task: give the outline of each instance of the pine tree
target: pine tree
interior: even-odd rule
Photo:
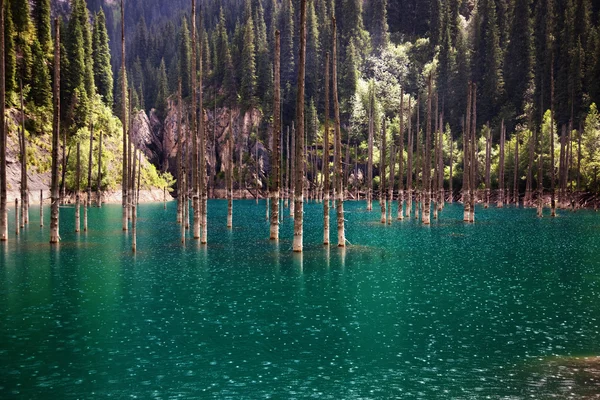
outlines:
[[[351,111],[352,103],[358,84],[359,78],[357,54],[354,42],[351,39],[346,49],[346,54],[342,68],[342,80],[343,84],[340,89],[341,105],[341,113],[346,117]]]
[[[104,103],[108,106],[112,106],[114,98],[113,93],[113,74],[111,66],[111,55],[109,45],[109,40],[106,28],[106,22],[104,13],[101,9],[96,16],[94,24],[92,49],[93,47],[93,60],[94,80],[99,94],[103,97]]]
[[[49,106],[51,103],[51,96],[50,77],[45,55],[40,44],[37,40],[34,40],[32,45],[33,59],[32,74],[31,89],[29,93],[29,98],[38,106]]]
[[[553,0],[538,0],[535,9],[534,22],[535,72],[534,70],[535,83],[534,104],[535,102],[534,125],[541,125],[545,111],[550,108],[550,79],[552,40],[555,28]]]
[[[81,31],[83,56],[83,66],[82,70],[84,86],[87,96],[92,97],[95,93],[95,88],[93,64],[92,34],[89,22],[89,14],[85,0],[73,0],[73,8],[69,24],[70,32],[75,32],[75,26],[71,31],[71,25],[76,23]],[[70,55],[75,54],[71,50]]]
[[[241,76],[241,98],[242,104],[246,107],[251,108],[256,105],[256,84],[257,80],[256,73],[255,52],[254,41],[254,31],[252,19],[248,18],[245,25],[243,39],[242,61],[241,65],[242,69]]]
[[[191,84],[190,80],[191,74],[191,57],[190,32],[188,28],[187,20],[184,16],[182,20],[178,41],[178,69],[179,73],[177,77],[181,77],[182,85],[182,95],[185,99],[191,94]]]
[[[307,5],[307,33],[306,66],[307,70],[306,77],[306,99],[318,99],[318,93],[320,77],[322,77],[322,73],[320,56],[321,53],[319,37],[318,23],[314,5],[315,0],[308,0]]]
[[[372,9],[371,36],[373,48],[377,51],[379,51],[387,46],[389,39],[387,16],[387,0],[374,0],[371,5]]]
[[[5,0],[4,9],[4,39],[5,53],[4,57],[5,71],[5,84],[6,98],[9,99],[12,92],[16,91],[16,54],[14,36],[15,35],[14,26],[12,20],[11,9],[9,1]]]
[[[51,33],[51,13],[50,0],[34,0],[33,20],[37,34],[37,38],[42,48],[42,50],[45,54],[51,51],[52,40]]]
[[[119,69],[116,85],[116,89],[114,97],[114,112],[117,116],[122,114],[123,101],[122,94],[122,90],[120,90],[123,84],[123,75],[121,69]],[[125,87],[129,87],[127,73],[125,73]],[[126,94],[125,104],[128,104],[127,92]]]
[[[157,81],[158,88],[156,102],[155,101],[157,115],[161,120],[165,118],[166,114],[167,105],[168,89],[168,84],[166,66],[164,60],[162,58],[158,72]]]
[[[29,1],[19,0],[7,0],[10,4],[13,23],[17,33],[21,33],[26,32],[29,28],[30,21],[29,10]]]
[[[533,73],[533,44],[532,40],[533,34],[532,23],[532,19],[530,15],[530,8],[531,0],[516,0],[514,15],[510,32],[510,39],[508,43],[504,70],[506,87],[506,92],[512,105],[518,114],[524,110],[526,93],[532,85]]]

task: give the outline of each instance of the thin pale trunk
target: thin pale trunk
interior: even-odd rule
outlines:
[[[270,192],[271,200],[270,233],[270,240],[279,241],[279,213],[280,173],[281,145],[280,141],[281,135],[281,116],[280,107],[281,103],[280,88],[280,33],[277,29],[275,33],[274,70],[274,90],[273,117],[274,121],[273,128],[273,158],[272,163],[273,167]]]
[[[22,80],[20,83],[20,94],[21,116],[21,150],[20,148],[21,156],[21,205],[22,209],[21,222],[21,226],[24,227],[29,221],[29,205],[28,184],[27,161],[27,143],[25,133],[25,128],[24,123],[25,119],[23,95]]]
[[[207,152],[207,137],[204,120],[203,101],[203,66],[201,61],[198,65],[198,74],[199,80],[198,84],[199,96],[199,134],[200,144],[199,167],[199,180],[201,199],[200,203],[201,211],[201,244],[207,244],[208,236],[207,238],[208,228],[207,224],[208,220],[207,216],[208,208],[208,179],[206,158]],[[202,60],[203,45],[203,41],[200,39],[199,48],[199,59]]]
[[[67,139],[66,135],[66,131],[63,127],[62,138],[62,147],[61,172],[60,195],[60,204],[64,204],[66,200],[65,177],[67,164],[68,154],[66,154],[66,145]]]
[[[464,126],[463,139],[463,181],[462,196],[464,208],[463,217],[463,221],[468,222],[470,217],[470,159],[470,136],[472,97],[473,91],[471,82],[469,82],[467,98],[467,102],[466,121]]]
[[[504,204],[504,197],[505,189],[504,185],[505,171],[505,132],[504,119],[501,123],[500,134],[500,156],[499,167],[499,189],[497,205],[498,208],[502,208]]]
[[[20,232],[20,228],[19,213],[20,213],[19,200],[18,198],[15,198],[15,230],[16,236],[19,236]]]
[[[192,154],[192,197],[193,219],[193,238],[200,241],[201,235],[200,226],[201,222],[199,168],[199,150],[197,124],[197,83],[196,62],[197,58],[196,41],[196,4],[195,0],[191,0],[192,7],[191,16],[191,38],[192,42],[191,76],[191,85],[192,101],[191,118]]]
[[[530,132],[528,155],[527,179],[526,188],[525,202],[526,206],[531,207],[532,205],[532,196],[533,174],[533,170],[534,148],[534,142],[535,140],[534,135],[534,131]],[[529,125],[531,128],[531,123]]]
[[[124,9],[123,0],[121,0],[121,49],[122,47],[121,62],[122,86],[121,85],[122,97],[121,120],[122,124],[123,134],[122,142],[123,146],[122,177],[122,230],[127,232],[128,228],[128,162],[127,123],[127,105],[126,74],[126,70],[125,63],[126,59],[125,52],[125,36]]]
[[[440,128],[438,140],[438,160],[439,164],[438,167],[438,189],[439,195],[438,208],[438,212],[441,212],[443,208],[445,203],[444,188],[444,164],[443,157],[444,155],[443,148],[444,116],[443,109],[440,115]]]
[[[470,196],[470,215],[469,222],[473,223],[475,218],[475,211],[477,184],[477,142],[476,138],[477,122],[477,84],[473,82],[472,110],[471,129],[471,154],[470,152],[471,160],[471,174],[470,181],[471,185]]]
[[[305,68],[306,46],[306,0],[301,0],[300,7],[300,40],[299,53],[298,76],[297,82],[298,86],[296,105],[297,132],[295,136],[296,144],[296,169],[295,174],[296,185],[294,195],[294,229],[293,252],[302,252],[303,248],[303,202],[304,180],[304,156],[303,152],[304,144],[304,128],[305,117],[304,113],[305,99]]]
[[[387,221],[387,206],[386,183],[386,149],[387,145],[386,140],[386,120],[384,116],[383,121],[383,126],[381,132],[381,138],[380,145],[381,143],[380,156],[380,182],[379,199],[381,211],[381,217],[380,222],[385,225]]]
[[[80,217],[80,179],[81,175],[80,160],[80,142],[76,142],[76,171],[75,194],[75,232],[79,232],[81,224]]]
[[[233,170],[234,166],[233,159],[234,148],[233,141],[233,122],[232,113],[230,110],[230,119],[229,130],[228,147],[229,151],[227,172],[226,179],[226,186],[228,206],[227,221],[227,227],[232,229],[232,219],[233,197]]]
[[[565,151],[566,129],[566,125],[563,125],[561,132],[560,143],[560,157],[559,180],[559,191],[558,198],[559,208],[564,209],[565,207],[565,178],[566,156]]]
[[[332,17],[332,24],[333,36],[332,40],[333,46],[333,60],[332,64],[333,86],[333,97],[335,120],[335,145],[338,156],[336,168],[337,199],[336,203],[337,219],[338,247],[345,247],[346,243],[345,234],[343,200],[342,173],[341,150],[341,131],[340,112],[338,96],[337,76],[337,36],[336,21],[335,17]]]
[[[372,210],[372,190],[373,168],[373,147],[374,125],[374,101],[371,93],[369,101],[369,113],[368,148],[367,185],[367,210],[370,211]]]
[[[60,29],[58,19],[55,19],[55,37],[54,63],[53,112],[52,151],[51,184],[51,213],[50,236],[50,243],[58,243],[60,239],[59,232],[59,202],[60,200],[58,186],[58,165],[60,118]],[[1,81],[5,78],[2,72],[0,75],[0,104],[4,104],[3,97],[4,89],[4,85]],[[0,48],[3,48],[3,42],[2,38],[4,30],[0,28]],[[0,71],[3,71],[4,64],[0,62]],[[3,0],[0,0],[0,9],[5,9],[2,6]],[[4,125],[4,118],[0,124]]]
[[[91,189],[93,158],[93,142],[94,126],[92,122],[90,132],[90,137],[88,157],[88,171],[87,184],[86,199],[84,210],[84,231],[87,232],[88,228],[88,209],[91,205]]]
[[[137,208],[135,204],[132,204],[131,208],[132,228],[132,251],[134,254],[137,250],[137,221],[136,208]]]
[[[422,180],[422,175],[419,174],[422,170],[422,138],[420,126],[420,94],[417,98],[417,113],[416,136],[416,149],[415,172],[416,187],[415,194],[415,219],[419,220],[422,209],[421,202]]]
[[[514,173],[514,177],[513,192],[514,202],[517,207],[519,206],[519,131],[516,132],[515,150],[514,169],[513,167]]]
[[[413,180],[413,141],[414,143],[412,128],[412,118],[411,97],[409,97],[408,112],[408,140],[407,169],[406,173],[407,187],[407,192],[406,194],[407,200],[405,217],[410,218],[412,210],[413,198],[413,186],[412,188]],[[403,159],[403,153],[401,150],[400,155],[401,159]],[[402,173],[401,178],[402,180]]]
[[[284,193],[285,200],[284,203],[284,207],[287,208],[289,207],[290,183],[290,162],[291,164],[290,155],[290,133],[289,126],[287,126],[286,135],[286,170],[285,174],[286,178]]]
[[[552,55],[551,74],[551,107],[550,130],[550,153],[551,181],[551,218],[556,216],[555,185],[555,171],[554,148],[554,54]]]
[[[100,208],[102,205],[102,194],[101,190],[102,176],[102,147],[103,135],[103,131],[100,131],[99,145],[98,150],[98,162],[97,185],[97,206]]]
[[[430,73],[428,80],[428,91],[427,114],[425,146],[425,156],[423,168],[423,185],[424,197],[422,219],[423,224],[430,225],[431,180],[430,178],[431,170],[431,146],[432,112],[432,99],[433,95],[432,90],[432,77]]]
[[[399,132],[399,180],[399,184],[397,217],[398,221],[403,219],[405,194],[404,187],[404,143],[404,95],[403,88],[401,88],[400,99]],[[393,199],[393,183],[392,186],[392,195],[390,199],[390,205]],[[409,111],[408,113],[410,121],[410,99],[409,102]],[[392,167],[396,163],[392,160]],[[408,210],[407,214],[411,214]],[[410,174],[410,169],[407,173]]]
[[[133,116],[132,101],[130,100],[128,103],[129,107],[128,114],[128,118],[127,159],[128,176],[127,180],[128,186],[129,184],[127,194],[128,221],[131,221],[132,215],[132,196],[134,188],[133,184],[132,157],[133,130]],[[128,90],[128,98],[132,99],[132,91],[131,86]]]
[[[486,174],[485,183],[486,189],[485,196],[485,204],[484,208],[489,208],[490,195],[491,185],[491,175],[490,171],[491,155],[491,130],[488,122],[487,128],[486,145]]]
[[[449,140],[450,144],[449,148],[450,152],[449,157],[449,203],[453,203],[454,198],[453,187],[453,165],[454,161],[453,154],[454,151],[453,146],[453,138],[452,131],[450,131],[449,136]]]
[[[182,157],[183,153],[182,149],[183,145],[182,131],[181,127],[182,123],[182,88],[181,77],[178,82],[178,96],[177,119],[177,139],[178,143],[177,150],[177,159],[178,191],[177,199],[178,199],[176,220],[178,224],[183,224],[183,193],[184,189],[183,182],[183,172],[182,174],[183,162]]]
[[[388,210],[387,223],[390,224],[392,223],[392,216],[394,196],[395,176],[395,169],[396,147],[393,139],[390,145],[390,163],[389,161],[390,169],[388,189]],[[400,210],[399,214],[401,215],[404,213]]]
[[[434,98],[435,104],[435,127],[432,133],[433,147],[434,152],[433,155],[433,164],[434,172],[432,178],[432,189],[433,211],[433,219],[438,219],[438,209],[439,199],[438,195],[439,185],[438,187],[439,182],[438,178],[439,170],[438,160],[439,156],[439,145],[438,147],[440,130],[439,107],[439,103],[438,94],[436,93]]]
[[[296,140],[295,125],[293,121],[292,123],[291,134],[290,138],[291,142],[290,177],[289,203],[289,209],[290,217],[294,218],[295,212],[295,203],[294,199],[296,183],[296,171],[297,167],[296,162]]]
[[[44,225],[44,211],[43,206],[44,202],[43,195],[43,190],[40,190],[40,227],[43,227]]]
[[[323,210],[324,219],[323,222],[323,245],[330,245],[330,187],[329,160],[330,156],[329,149],[329,138],[330,92],[329,93],[330,86],[330,56],[329,52],[326,52],[325,67],[325,106],[323,144],[323,161],[322,172],[324,181],[323,186],[324,197]]]

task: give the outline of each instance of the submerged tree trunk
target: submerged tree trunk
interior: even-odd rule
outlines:
[[[527,181],[526,184],[526,191],[524,205],[531,208],[533,199],[532,195],[533,175],[534,152],[535,132],[535,129],[532,128],[531,123],[529,125],[531,130],[530,132],[528,154]]]
[[[123,0],[121,0],[121,45],[122,49],[121,60],[122,86],[122,109],[121,107],[122,119],[121,117],[123,133],[122,144],[123,144],[122,179],[122,230],[127,232],[128,228],[128,158],[127,153],[128,148],[127,133],[127,99],[126,76],[126,70],[125,63],[126,59],[125,52],[125,36],[124,13],[124,9]]]
[[[404,163],[403,165],[404,159],[403,155],[404,153],[404,95],[403,88],[401,88],[400,110],[399,121],[399,184],[398,201],[397,220],[403,220],[404,210]],[[393,196],[393,182],[391,185],[391,191],[392,195],[390,199],[390,204],[392,204]],[[394,166],[396,160],[392,160],[392,169]],[[410,100],[409,102],[409,121],[410,119]],[[410,174],[410,170],[408,173]]]
[[[28,185],[27,162],[27,145],[25,133],[25,125],[24,123],[25,119],[23,95],[22,81],[20,81],[20,95],[21,117],[21,127],[20,131],[21,135],[20,141],[21,147],[20,146],[21,160],[21,227],[29,223],[29,202]]]
[[[438,141],[438,195],[439,199],[438,204],[438,212],[441,212],[445,204],[444,181],[444,150],[443,146],[444,122],[443,101],[442,104],[442,111],[439,116],[440,120],[440,127]]]
[[[5,95],[5,37],[4,33],[5,29],[4,13],[5,7],[5,0],[0,0],[0,103],[3,114],[0,123],[0,241],[8,241],[8,227],[7,192],[7,179],[6,162],[7,140],[5,114],[5,106],[6,102]]]
[[[407,201],[406,208],[405,217],[410,218],[412,210],[413,198],[413,153],[413,147],[412,118],[411,97],[409,97],[408,110],[407,117],[408,123],[408,135],[407,160],[406,179],[407,183],[406,200]],[[401,150],[400,155],[402,161],[403,158],[403,153]],[[402,180],[402,173],[401,178]]]
[[[416,149],[415,172],[416,187],[415,194],[415,219],[419,220],[422,209],[421,196],[423,185],[422,187],[423,182],[421,173],[422,171],[422,140],[420,120],[420,94],[417,98],[416,135]]]
[[[75,232],[79,232],[81,224],[80,221],[80,186],[81,170],[80,143],[79,140],[76,144],[76,162],[75,195]]]
[[[473,83],[472,93],[473,91],[472,99],[471,138],[471,154],[470,152],[471,159],[470,163],[471,170],[470,185],[471,183],[470,198],[470,215],[469,222],[473,223],[475,218],[475,211],[477,184],[477,142],[476,138],[477,122],[477,84]]]
[[[381,211],[381,217],[380,222],[385,225],[387,221],[387,210],[386,181],[386,120],[384,116],[383,120],[383,124],[381,132],[381,138],[380,145],[381,143],[380,156],[380,182],[379,199]]]
[[[336,170],[336,180],[337,188],[336,192],[337,196],[336,207],[337,215],[338,247],[345,247],[346,240],[345,237],[344,214],[343,203],[344,198],[343,193],[342,168],[341,153],[341,131],[340,112],[338,95],[337,76],[337,36],[336,21],[335,17],[332,17],[332,28],[333,58],[332,72],[333,78],[333,96],[335,120],[335,142],[336,152],[338,155],[335,168]],[[303,4],[306,0],[302,0]]]
[[[201,220],[200,197],[199,170],[199,150],[197,126],[197,81],[196,64],[197,56],[196,33],[196,4],[195,0],[191,0],[192,7],[191,14],[191,38],[192,42],[191,74],[192,97],[191,122],[192,150],[192,197],[193,219],[193,238],[200,241],[201,235],[200,226]]]
[[[44,225],[44,210],[43,205],[44,201],[43,196],[43,190],[40,190],[40,227],[43,227]]]
[[[373,147],[374,125],[374,95],[372,92],[369,97],[369,113],[368,148],[368,155],[367,178],[367,210],[370,211],[372,210],[372,198],[373,188],[372,184],[373,176]]]
[[[472,97],[473,92],[471,83],[469,81],[467,97],[467,106],[466,117],[463,134],[463,180],[462,197],[464,209],[463,216],[463,221],[468,222],[470,218],[470,164],[471,157],[470,156],[470,136]]]
[[[102,177],[102,147],[103,135],[103,131],[100,131],[99,145],[98,150],[98,163],[97,186],[97,206],[100,208],[102,205],[102,193],[101,189]]]
[[[281,148],[280,137],[281,139],[281,116],[280,107],[281,103],[280,94],[280,32],[276,29],[275,34],[274,67],[274,92],[273,117],[274,121],[273,128],[273,137],[272,141],[273,156],[272,163],[273,167],[272,171],[270,192],[271,200],[270,233],[270,240],[279,241],[279,204],[280,182],[280,170]]]
[[[87,181],[86,196],[84,210],[84,232],[87,232],[88,228],[88,209],[91,205],[91,187],[93,159],[93,140],[94,126],[92,122],[90,132],[89,150],[88,155],[88,168],[87,170],[88,174]]]
[[[486,143],[486,171],[485,184],[486,188],[485,197],[485,204],[484,208],[488,209],[490,200],[491,180],[490,168],[491,158],[491,146],[492,148],[491,130],[488,122],[487,130]]]
[[[515,146],[515,150],[514,169],[513,167],[514,175],[513,196],[515,205],[518,207],[519,205],[519,131],[517,131],[516,134]]]
[[[431,191],[431,181],[430,177],[431,171],[431,146],[432,112],[432,99],[433,95],[432,90],[432,77],[430,73],[427,84],[428,88],[428,95],[427,110],[428,110],[426,126],[425,155],[423,167],[423,193],[424,197],[422,219],[423,224],[428,225],[430,224],[430,213]]]
[[[566,157],[565,150],[566,125],[563,124],[561,132],[560,142],[560,146],[559,173],[559,182],[558,205],[559,208],[564,209],[565,207],[564,200],[565,202],[565,190],[564,185],[565,181],[564,176],[565,178]]]
[[[182,126],[182,87],[181,78],[179,78],[178,85],[177,100],[178,98],[177,115],[177,140],[178,144],[177,149],[177,184],[178,182],[177,211],[176,220],[178,224],[183,224],[183,193],[184,189],[183,182],[183,175],[182,171],[183,165],[183,161],[182,157],[183,153]]]
[[[52,151],[51,184],[51,213],[50,236],[50,243],[58,243],[60,239],[59,234],[59,200],[60,202],[58,187],[58,163],[59,141],[60,119],[60,27],[57,17],[54,21],[55,25],[55,43],[54,58],[53,101],[53,112]],[[0,104],[4,104],[3,102],[4,84],[0,81]],[[2,36],[3,29],[0,29],[0,43],[3,43]],[[5,67],[1,62],[0,71]],[[4,75],[2,72],[0,80],[3,80]]]
[[[329,137],[330,95],[329,91],[330,87],[330,69],[329,64],[330,60],[330,56],[329,52],[326,52],[325,65],[325,108],[324,123],[323,146],[323,164],[322,168],[323,180],[323,192],[324,196],[323,211],[324,220],[323,221],[323,245],[330,245],[330,184],[329,161],[330,157],[329,148]]]
[[[454,163],[453,154],[453,138],[452,131],[450,131],[449,134],[449,151],[450,149],[449,159],[449,203],[453,203],[454,198],[453,187],[453,161]]]
[[[551,218],[556,216],[555,188],[555,171],[554,148],[554,83],[554,54],[552,55],[551,74],[551,107],[550,130],[550,157],[551,179]]]
[[[233,196],[233,171],[234,167],[233,156],[234,151],[233,136],[233,122],[232,113],[230,110],[229,138],[228,139],[229,152],[227,172],[226,179],[226,186],[228,206],[227,219],[227,227],[232,229],[232,218]]]
[[[499,190],[497,204],[497,208],[502,208],[504,204],[504,197],[505,189],[504,185],[505,181],[505,137],[506,131],[505,133],[504,119],[501,123],[500,134],[500,144],[499,167]]]
[[[200,201],[201,231],[201,244],[207,244],[207,235],[208,231],[207,227],[208,195],[208,179],[206,158],[207,152],[207,138],[204,121],[203,100],[203,67],[202,62],[199,62],[198,67],[198,78],[199,120],[198,128],[199,128],[200,151],[199,160],[199,184],[201,197]],[[202,59],[203,47],[203,41],[200,39],[198,56],[201,61]],[[195,15],[194,17],[194,30],[195,28]]]
[[[396,148],[393,138],[390,145],[390,157],[389,155],[390,161],[389,160],[390,168],[388,189],[388,210],[387,223],[390,224],[392,223],[392,215],[394,196],[395,176]],[[403,215],[403,211],[401,209],[399,215]]]
[[[300,38],[299,54],[298,77],[297,82],[298,86],[296,106],[297,131],[295,136],[296,146],[295,162],[296,164],[295,173],[294,214],[294,229],[293,252],[302,252],[303,248],[303,201],[304,179],[304,157],[303,153],[304,143],[304,127],[305,117],[304,113],[305,97],[305,68],[306,46],[306,0],[301,0],[300,7],[300,26],[299,30]]]

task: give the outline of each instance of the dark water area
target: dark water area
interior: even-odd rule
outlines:
[[[61,244],[56,247],[49,246],[49,222],[40,229],[38,208],[31,208],[31,224],[16,239],[10,218],[10,242],[0,245],[0,399],[151,399],[268,399],[582,399],[600,396],[599,358],[579,359],[600,356],[600,213],[559,211],[559,217],[538,219],[533,209],[477,209],[475,225],[463,224],[461,205],[449,205],[429,228],[412,219],[381,225],[378,204],[368,213],[363,202],[345,202],[349,248],[322,247],[322,204],[305,205],[305,252],[301,255],[291,253],[293,223],[286,210],[279,244],[270,242],[264,202],[234,201],[234,229],[226,229],[226,201],[209,201],[209,243],[205,247],[192,240],[181,246],[179,226],[175,222],[176,203],[140,205],[137,253],[132,255],[129,236],[121,231],[119,205],[90,210],[89,232],[73,233],[74,209],[61,208]],[[335,242],[335,216],[332,212],[331,238]]]

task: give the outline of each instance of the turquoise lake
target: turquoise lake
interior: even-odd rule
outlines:
[[[412,219],[380,225],[378,204],[368,213],[363,202],[345,202],[347,237],[352,245],[345,249],[322,247],[322,204],[305,204],[305,252],[301,255],[291,253],[293,223],[286,210],[279,244],[270,242],[264,201],[234,201],[233,230],[226,229],[226,201],[210,200],[208,246],[189,239],[184,247],[180,243],[180,230],[175,221],[176,203],[140,205],[138,228],[138,252],[133,256],[129,236],[120,230],[121,206],[90,208],[89,232],[73,233],[74,208],[61,208],[61,245],[49,246],[49,220],[39,228],[39,208],[31,207],[31,223],[17,239],[14,233],[14,208],[9,209],[10,240],[0,246],[0,399],[204,399],[393,399],[593,399],[600,391],[599,377],[573,357],[600,357],[600,213],[559,211],[559,218],[536,218],[534,209],[477,209],[475,225],[462,223],[462,205],[449,205],[429,228]],[[335,242],[335,212],[331,213],[331,237]]]

